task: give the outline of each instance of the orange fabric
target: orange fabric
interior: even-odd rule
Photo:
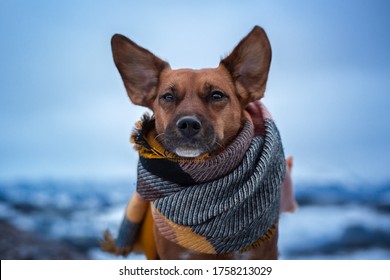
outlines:
[[[144,253],[148,260],[156,260],[157,258],[157,252],[153,231],[153,219],[150,206],[149,206],[146,211],[138,237],[134,245],[134,250],[135,252]]]

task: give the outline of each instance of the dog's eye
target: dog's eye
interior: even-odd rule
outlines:
[[[223,92],[216,90],[214,91],[210,94],[210,99],[214,101],[218,101],[224,98],[225,96],[225,94]]]
[[[165,93],[165,94],[161,96],[161,100],[162,99],[167,102],[171,102],[175,101],[175,96],[173,94],[169,93]]]

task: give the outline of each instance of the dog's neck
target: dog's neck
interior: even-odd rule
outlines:
[[[223,145],[218,145],[215,149],[208,152],[195,157],[186,157],[180,156],[166,149],[160,140],[160,134],[158,134],[155,128],[155,122],[154,115],[151,116],[150,114],[146,113],[142,116],[141,120],[137,122],[130,138],[130,142],[134,144],[134,148],[139,152],[145,152],[145,157],[162,158],[169,158],[173,160],[182,161],[193,161],[195,162],[204,160],[208,158],[215,157],[221,153],[237,139],[237,137],[241,132],[245,125],[245,122],[249,121],[252,122],[252,118],[250,113],[244,110],[240,128],[237,132],[235,136],[225,140]],[[262,128],[261,131],[263,135],[264,128]],[[258,126],[256,129],[258,130]]]

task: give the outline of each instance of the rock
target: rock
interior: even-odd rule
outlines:
[[[0,258],[3,260],[18,260],[22,259],[33,260],[75,260],[88,259],[88,256],[84,253],[79,251],[75,248],[61,242],[40,237],[33,233],[17,229],[16,227],[4,221],[0,221]]]

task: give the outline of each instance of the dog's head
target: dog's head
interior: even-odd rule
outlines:
[[[184,69],[174,70],[170,68],[169,64],[122,35],[114,35],[111,42],[114,60],[122,78],[129,97],[134,104],[150,108],[155,116],[156,130],[160,141],[166,149],[183,157],[196,157],[204,153],[214,152],[218,147],[223,147],[236,136],[242,126],[243,112],[247,104],[263,97],[266,85],[271,59],[271,47],[265,32],[262,28],[256,26],[235,48],[232,53],[222,60],[217,68],[201,69],[202,70]]]

